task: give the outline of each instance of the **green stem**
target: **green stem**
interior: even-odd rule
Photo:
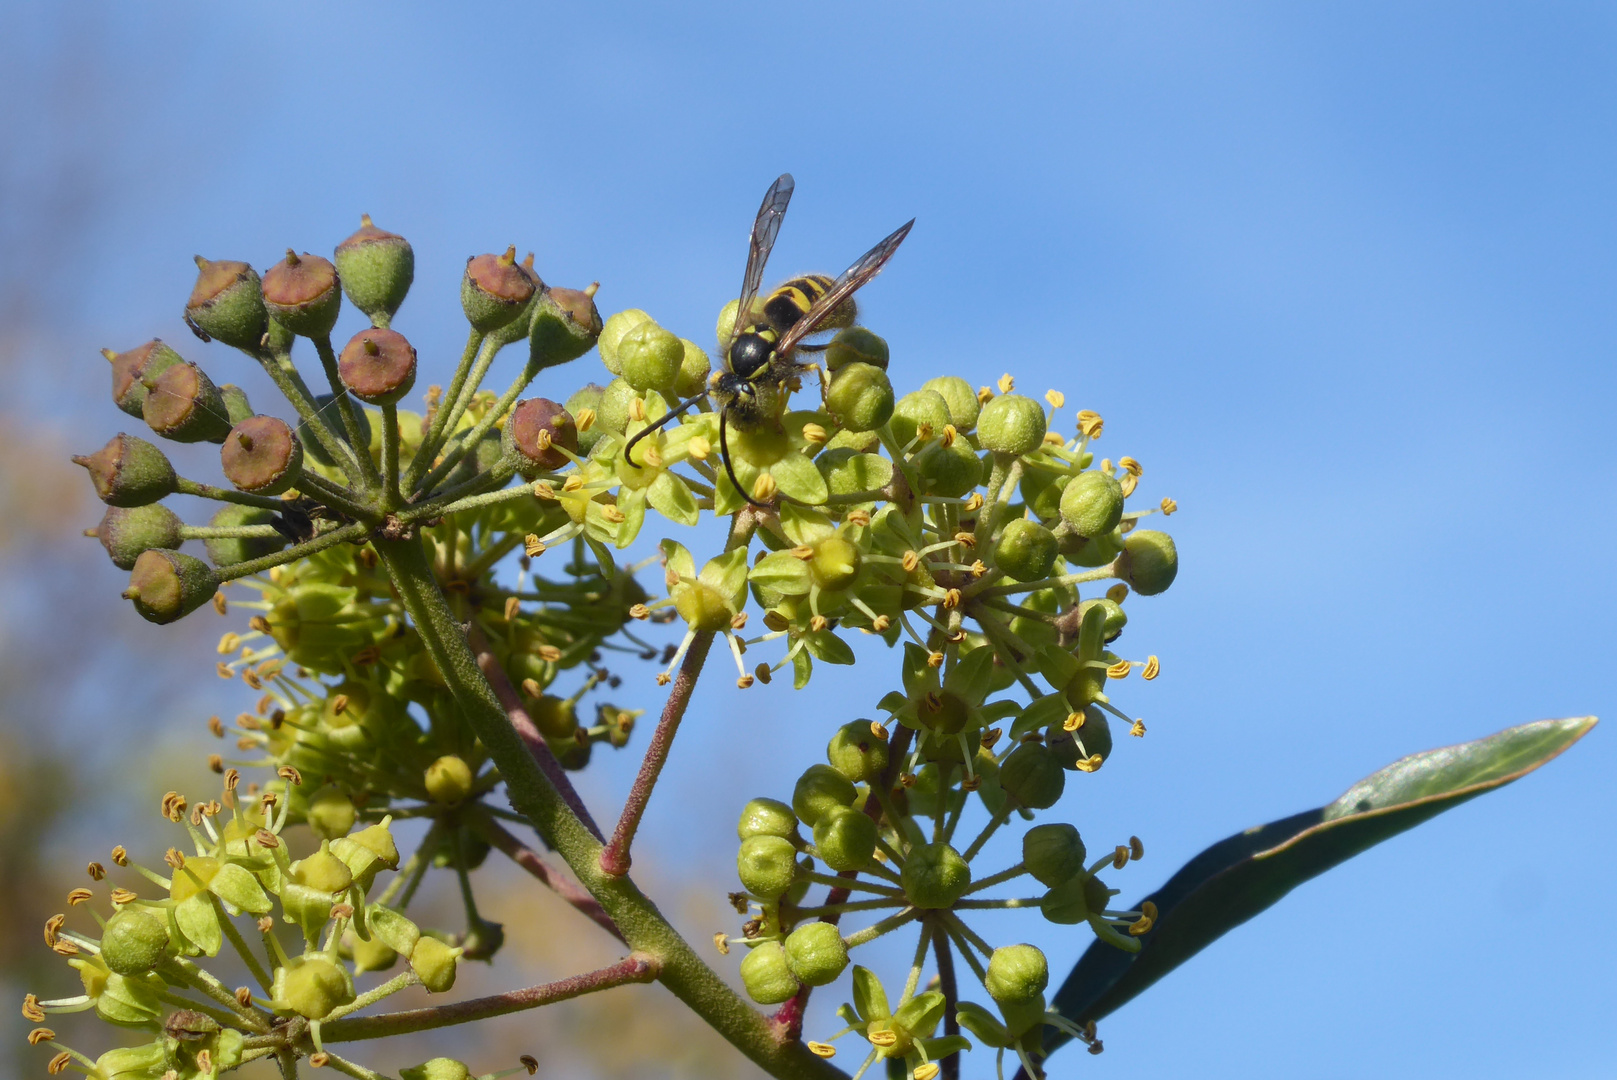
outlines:
[[[322,534],[302,544],[256,559],[228,566],[219,571],[220,581],[228,581],[262,572],[291,561],[311,555],[341,542],[360,539],[371,529],[371,525],[364,522],[357,522]]]
[[[327,1066],[357,1080],[390,1080],[385,1075],[366,1068],[338,1055],[326,1051]]]
[[[182,539],[243,538],[266,538],[280,535],[272,525],[239,526],[234,527],[192,526],[181,525],[179,532]]]
[[[275,497],[258,495],[204,484],[181,477],[177,478],[175,490],[179,493],[203,498],[278,511],[284,508],[282,500]]]
[[[1011,800],[1007,799],[1001,810],[994,815],[970,846],[962,854],[962,858],[969,863],[987,842],[998,828],[1006,822],[1014,809]]]
[[[461,629],[437,585],[420,540],[377,539],[375,545],[410,616],[464,716],[504,776],[512,806],[525,815],[547,844],[558,853],[621,931],[630,946],[660,961],[659,981],[756,1064],[780,1080],[840,1077],[840,1072],[794,1041],[784,1041],[774,1024],[751,1007],[702,960],[628,877],[613,877],[602,872],[598,862],[603,847],[568,808],[522,743],[481,671]]]
[[[866,943],[897,929],[916,919],[920,910],[909,907],[866,928],[844,937],[845,945],[850,949]]]
[[[211,896],[216,915],[226,936],[260,987],[267,995],[272,989],[272,980],[267,970],[262,966],[225,911],[217,896]]]
[[[294,487],[300,493],[330,508],[355,518],[364,519],[375,515],[375,510],[352,498],[352,493],[337,483],[329,480],[305,468]]]
[[[320,358],[332,392],[336,399],[338,411],[341,418],[366,488],[373,490],[380,484],[380,477],[370,457],[368,441],[360,424],[359,413],[340,378],[337,358],[328,336],[323,336],[312,341]]]
[[[478,351],[473,368],[452,395],[447,395],[441,403],[430,453],[422,463],[423,470],[456,435],[455,428],[465,413],[498,352],[503,348],[505,341],[497,335],[485,339]],[[419,486],[418,490],[430,490],[431,484],[447,470],[444,466],[453,467],[453,463],[447,456],[427,471],[428,483]],[[453,460],[458,461],[458,453]]]
[[[394,403],[382,404],[383,507],[387,510],[394,510],[403,502],[400,485],[399,438],[397,408]]]
[[[475,358],[484,345],[485,335],[474,327],[469,332],[468,339],[448,390],[441,398],[428,430],[422,433],[422,439],[405,475],[404,486],[412,490],[416,482],[436,454],[440,444],[446,416],[458,398]]]
[[[262,353],[258,358],[265,371],[298,414],[303,428],[307,428],[333,462],[355,463],[353,449],[344,444],[320,409],[304,381],[292,365],[289,354],[284,358]],[[345,466],[344,470],[352,477],[355,473]]]
[[[1013,866],[978,881],[974,881],[963,895],[969,895],[1028,873],[1025,863],[1019,862]]]
[[[403,973],[356,997],[352,1002],[334,1009],[322,1020],[322,1039],[328,1039],[331,1023],[355,1012],[419,982],[419,978],[412,971]]]

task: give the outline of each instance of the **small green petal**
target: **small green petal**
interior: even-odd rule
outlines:
[[[799,454],[788,454],[770,466],[770,471],[780,491],[790,498],[813,505],[823,504],[830,495],[824,478],[811,460]]]
[[[695,526],[699,518],[699,509],[694,497],[684,482],[672,473],[664,471],[645,493],[645,500],[662,515],[675,523],[687,526]]]
[[[696,578],[696,570],[693,557],[683,545],[670,539],[664,539],[659,546],[663,553],[668,571],[679,578]]]
[[[804,636],[806,651],[812,653],[815,658],[827,663],[845,665],[855,664],[855,656],[850,646],[830,630],[809,633]]]

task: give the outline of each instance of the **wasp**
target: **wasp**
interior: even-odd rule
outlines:
[[[803,339],[817,331],[850,325],[855,315],[851,295],[878,274],[910,232],[914,218],[888,235],[834,280],[824,275],[805,275],[786,282],[756,303],[766,265],[795,186],[791,174],[783,174],[768,188],[752,228],[744,279],[729,340],[724,343],[723,370],[713,375],[708,390],[679,403],[657,422],[636,434],[625,447],[625,460],[634,465],[628,453],[637,441],[672,420],[707,393],[719,403],[719,436],[722,461],[730,481],[749,503],[759,506],[736,477],[727,444],[727,425],[733,420],[748,425],[760,418],[759,389],[779,385],[805,370],[795,353],[824,350],[825,345],[803,345]]]

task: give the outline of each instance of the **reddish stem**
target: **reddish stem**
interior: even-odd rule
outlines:
[[[585,915],[619,940],[626,942],[621,931],[593,897],[575,880],[543,859],[541,855],[525,845],[513,834],[491,818],[479,816],[467,821],[482,837],[573,907]]]
[[[656,782],[664,766],[713,639],[713,632],[695,633],[675,679],[656,728],[611,839],[599,857],[599,866],[604,873],[615,877],[627,874],[631,864],[630,848]]]
[[[487,640],[474,621],[466,625],[466,635],[480,669],[494,691],[512,726],[542,771],[574,814],[598,841],[603,839],[602,833],[545,740],[523,707],[518,692],[489,648]]]

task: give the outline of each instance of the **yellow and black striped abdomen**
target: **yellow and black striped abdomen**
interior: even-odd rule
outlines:
[[[798,322],[834,285],[833,279],[826,275],[813,274],[796,277],[785,282],[769,294],[762,303],[761,321],[782,333]],[[851,297],[820,323],[818,329],[839,329],[853,324],[856,309]]]

